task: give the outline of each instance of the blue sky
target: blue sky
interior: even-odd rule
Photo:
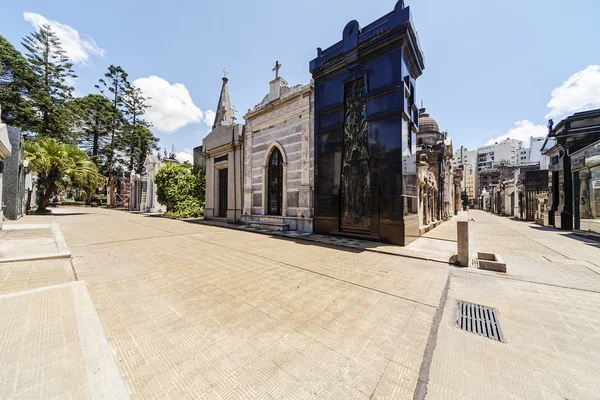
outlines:
[[[0,14],[0,32],[21,51],[20,39],[47,19],[58,29],[66,48],[76,61],[75,68],[79,78],[75,84],[78,94],[95,93],[94,86],[110,64],[121,65],[153,100],[150,117],[163,146],[183,153],[198,145],[209,130],[208,124],[218,99],[223,68],[227,67],[232,101],[238,111],[237,117],[240,122],[246,110],[262,100],[273,77],[272,67],[277,59],[283,64],[280,73],[291,85],[310,81],[308,66],[318,47],[325,48],[339,40],[344,26],[353,18],[364,26],[393,9],[395,2],[378,0],[230,1],[107,1],[97,2],[35,0],[24,2],[6,2]],[[418,97],[443,129],[448,131],[456,146],[478,147],[505,135],[524,138],[545,133],[546,117],[551,116],[557,120],[578,110],[600,107],[600,61],[597,48],[600,40],[597,18],[600,13],[600,2],[596,0],[531,0],[509,1],[467,0],[405,0],[411,9],[425,57],[425,71],[417,83]]]

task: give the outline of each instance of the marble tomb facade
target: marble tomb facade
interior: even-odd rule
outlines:
[[[242,185],[244,125],[235,123],[235,109],[231,104],[228,87],[227,71],[224,70],[223,84],[212,130],[203,140],[202,149],[205,161],[206,183],[205,220],[220,220],[232,223],[237,223],[241,221],[243,196]]]
[[[242,221],[250,226],[275,230],[292,230],[302,232],[312,232],[313,226],[313,123],[312,116],[313,88],[311,84],[290,87],[279,74],[280,65],[278,61],[273,69],[277,75],[270,83],[269,92],[258,105],[248,110],[244,118],[246,122],[244,145],[244,203]]]

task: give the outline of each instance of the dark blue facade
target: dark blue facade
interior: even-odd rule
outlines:
[[[393,11],[362,29],[356,20],[349,22],[344,29],[341,41],[324,50],[318,49],[318,56],[309,63],[315,86],[315,167],[314,232],[319,233],[359,237],[404,245],[419,236],[416,164],[416,133],[418,129],[418,110],[416,104],[416,79],[423,73],[424,61],[409,10],[400,0]]]

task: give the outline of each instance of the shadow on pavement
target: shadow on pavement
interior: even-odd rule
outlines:
[[[530,226],[531,230],[532,229],[543,231],[549,231],[557,233],[564,237],[576,240],[582,242],[591,246],[600,248],[600,238],[597,239],[593,237],[582,235],[584,234],[579,234],[568,231],[564,231],[549,227],[539,226]]]

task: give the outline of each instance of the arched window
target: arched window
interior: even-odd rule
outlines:
[[[276,146],[273,150],[269,159],[268,167],[267,186],[267,213],[270,215],[282,215],[283,183],[283,159],[280,150]]]

